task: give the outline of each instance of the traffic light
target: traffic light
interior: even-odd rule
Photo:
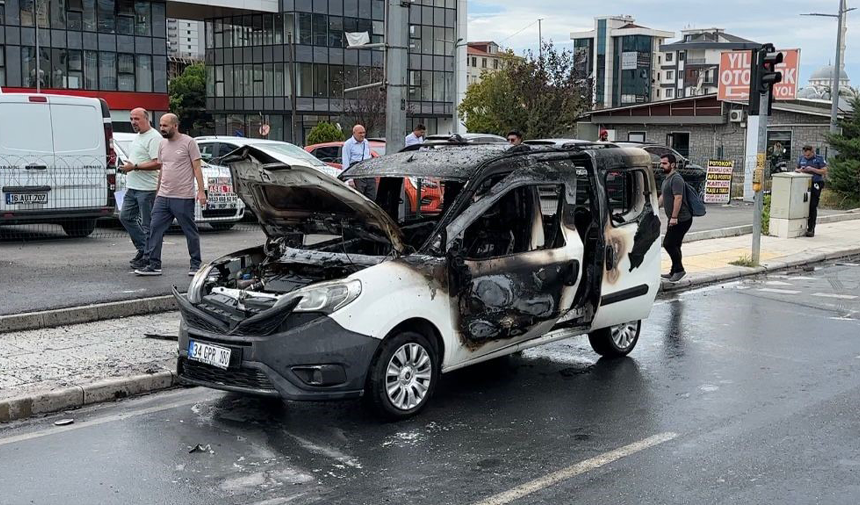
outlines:
[[[783,54],[780,52],[776,52],[773,45],[767,44],[760,49],[758,55],[758,66],[756,74],[757,89],[760,94],[772,93],[773,86],[782,81],[782,73],[776,70],[776,66],[783,62]]]

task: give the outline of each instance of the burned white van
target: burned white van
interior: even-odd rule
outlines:
[[[587,334],[594,351],[606,357],[626,356],[637,344],[642,320],[648,317],[659,285],[660,227],[650,157],[643,150],[612,147],[577,150],[479,145],[437,145],[372,159],[353,166],[336,180],[309,167],[285,165],[248,146],[228,160],[237,192],[255,214],[267,236],[266,244],[220,258],[201,268],[185,295],[174,292],[182,312],[177,373],[185,382],[225,390],[297,400],[325,400],[364,396],[380,413],[393,418],[411,417],[427,405],[441,374],[558,339]],[[444,195],[442,213],[410,213],[401,196],[405,177],[420,189],[425,181]],[[374,203],[343,182],[368,177],[378,180],[378,195]]]

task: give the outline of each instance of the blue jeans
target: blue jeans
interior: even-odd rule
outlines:
[[[150,232],[146,247],[145,256],[153,268],[161,269],[161,255],[164,235],[172,224],[175,218],[185,235],[190,259],[190,265],[192,269],[198,269],[201,264],[201,256],[199,234],[194,218],[195,207],[196,203],[195,199],[173,198],[158,196],[155,201],[152,212]]]
[[[120,221],[128,232],[135,247],[142,254],[145,248],[150,229],[152,207],[156,196],[156,191],[145,191],[132,189],[128,189],[125,195],[120,215]]]

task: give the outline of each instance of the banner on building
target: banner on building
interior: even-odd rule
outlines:
[[[721,61],[719,69],[718,94],[718,100],[748,100],[751,76],[751,70],[752,56],[751,51],[730,51],[721,53]],[[800,49],[778,49],[783,54],[785,60],[775,68],[782,73],[782,81],[774,86],[773,95],[775,100],[794,100],[796,96],[799,73]]]
[[[638,52],[622,52],[621,65],[621,70],[633,70],[637,69],[638,63]]]
[[[718,203],[725,204],[730,203],[733,171],[734,167],[734,161],[718,160],[709,160],[707,164],[707,170],[704,200],[705,203]]]

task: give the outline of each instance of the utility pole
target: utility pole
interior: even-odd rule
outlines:
[[[388,16],[386,20],[386,50],[385,54],[386,72],[386,152],[397,152],[405,147],[406,115],[406,103],[408,84],[408,23],[409,3],[401,0],[388,0]]]
[[[40,50],[39,17],[39,0],[35,0],[33,5],[34,9],[35,42],[36,64],[36,73],[35,73],[37,93],[41,93],[41,79],[40,56]]]
[[[543,51],[542,44],[542,22],[543,18],[539,18],[538,20],[539,42],[539,57],[542,61],[542,49]]]
[[[752,188],[755,193],[754,200],[754,215],[751,260],[753,265],[759,265],[762,224],[764,183],[767,177],[766,166],[766,159],[768,118],[770,114],[770,103],[772,99],[773,87],[782,80],[782,74],[776,70],[776,66],[783,62],[783,54],[775,51],[773,44],[765,44],[755,54],[753,71],[750,81],[750,107],[754,106],[754,97],[758,97],[758,129],[756,155],[756,167],[753,174]]]
[[[837,14],[812,13],[800,14],[803,16],[828,17],[837,18],[837,31],[836,54],[831,85],[831,106],[830,133],[838,133],[838,110],[839,82],[841,77],[843,56],[842,50],[845,22],[845,14],[857,8],[847,8],[846,0],[839,0],[839,10]]]
[[[830,133],[834,134],[838,133],[838,123],[837,118],[838,114],[839,92],[839,82],[841,78],[842,64],[842,49],[844,25],[844,19],[846,11],[846,0],[840,0],[839,4],[837,37],[836,52],[831,89],[831,106]]]

